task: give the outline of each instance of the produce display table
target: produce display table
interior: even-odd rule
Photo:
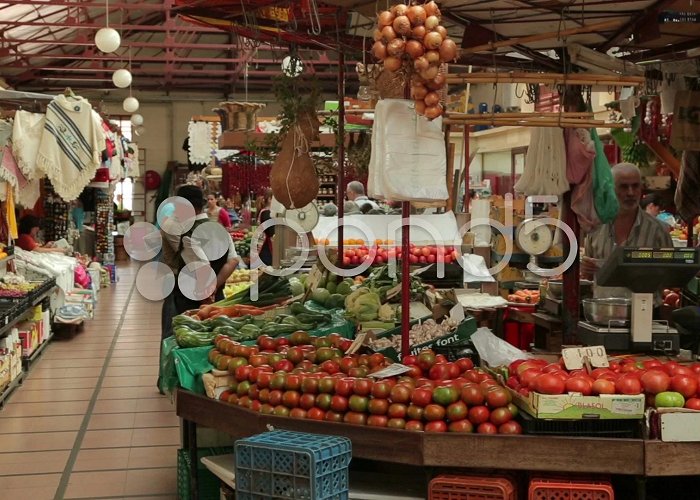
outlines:
[[[632,439],[520,435],[492,435],[414,432],[335,423],[263,415],[178,388],[176,397],[177,415],[183,419],[184,443],[192,454],[196,449],[196,426],[201,425],[228,434],[235,438],[246,437],[266,431],[268,425],[287,430],[344,436],[352,440],[352,455],[357,458],[427,467],[452,467],[538,471],[570,473],[596,473],[644,477],[700,474],[700,443],[670,443]],[[197,470],[193,468],[191,485],[196,488]]]

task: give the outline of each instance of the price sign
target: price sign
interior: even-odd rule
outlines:
[[[562,355],[565,365],[568,370],[581,369],[586,364],[586,360],[592,367],[608,367],[609,365],[607,355],[604,346],[592,346],[588,347],[578,347],[562,349]]]
[[[366,332],[360,332],[356,337],[353,342],[346,351],[346,354],[353,354],[359,350],[365,342],[366,337],[367,339],[368,333]]]
[[[400,363],[393,363],[388,367],[373,373],[368,376],[379,379],[383,378],[387,378],[400,375],[409,371],[410,371],[410,367],[407,366]]]

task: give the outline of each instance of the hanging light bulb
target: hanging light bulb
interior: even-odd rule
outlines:
[[[130,119],[131,123],[135,126],[139,126],[143,124],[144,120],[143,116],[140,114],[133,114]]]
[[[99,50],[105,53],[111,53],[118,49],[121,43],[121,38],[118,32],[112,28],[109,27],[109,0],[105,0],[106,8],[105,19],[106,23],[105,28],[101,28],[95,35],[95,44]]]
[[[139,108],[139,101],[135,98],[131,96],[128,97],[123,100],[123,108],[126,112],[131,113],[132,113],[136,112]]]
[[[129,70],[124,68],[116,70],[113,74],[112,79],[114,85],[118,88],[125,88],[131,85],[132,80],[132,76]]]
[[[302,61],[296,54],[291,56],[286,56],[282,61],[281,66],[282,70],[286,76],[293,78],[298,77],[304,71],[304,66]]]

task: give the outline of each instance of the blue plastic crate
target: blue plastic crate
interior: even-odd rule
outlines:
[[[280,499],[310,500],[347,499],[349,494],[349,475],[348,468],[351,458],[351,441],[344,437],[320,435],[279,430],[265,433],[237,441],[235,445],[235,475],[237,500]]]

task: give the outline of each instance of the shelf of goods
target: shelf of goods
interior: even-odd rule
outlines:
[[[68,233],[70,204],[62,200],[54,191],[49,180],[46,178],[44,186],[45,191],[44,204],[44,215],[45,213],[43,228],[45,241],[56,241],[66,237]]]
[[[96,237],[95,248],[95,254],[101,257],[104,263],[109,264],[114,262],[114,240],[113,233],[114,229],[113,220],[113,203],[107,192],[97,191],[96,215],[95,228]]]

